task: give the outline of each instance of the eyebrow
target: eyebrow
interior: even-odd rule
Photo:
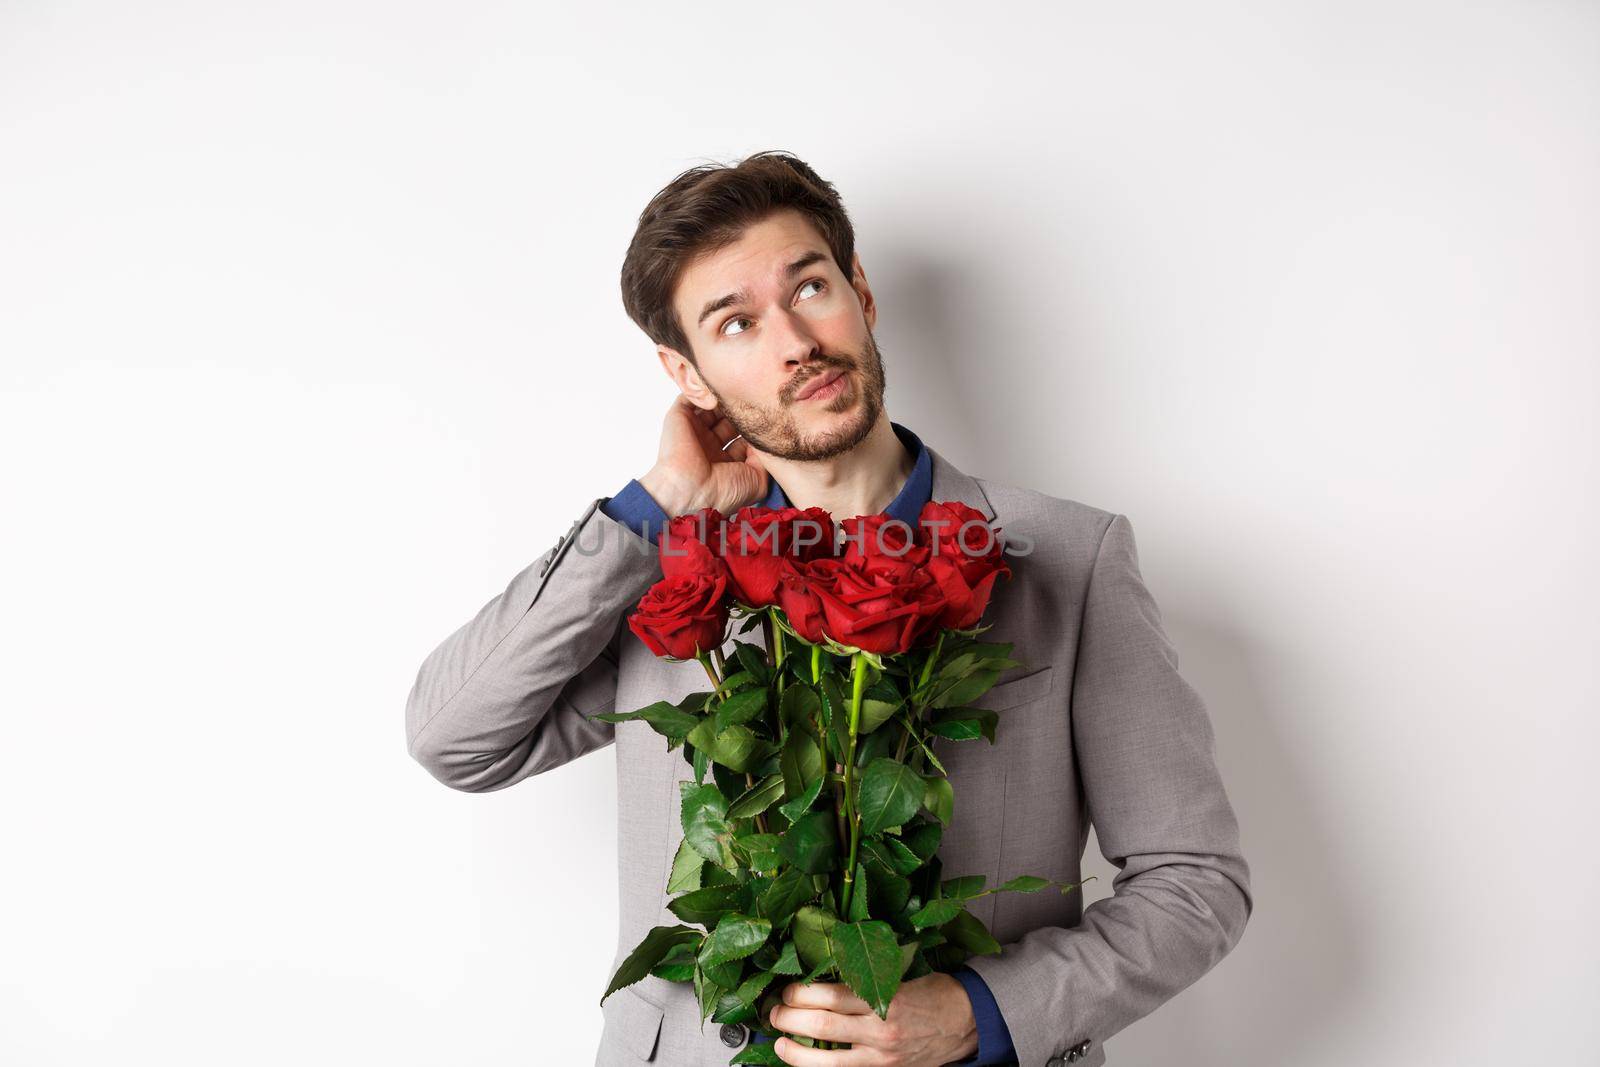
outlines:
[[[710,301],[704,306],[696,322],[697,328],[702,325],[707,318],[716,312],[736,304],[747,301],[750,297],[749,289],[742,289]],[[790,278],[814,264],[827,258],[827,253],[812,249],[785,267],[785,277]]]

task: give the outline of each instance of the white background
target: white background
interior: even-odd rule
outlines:
[[[1210,975],[1108,1043],[1117,1066],[1586,1063],[1597,1045],[1596,801],[1596,357],[1600,352],[1600,13],[1593,4],[1328,3],[1053,5],[636,5],[608,10],[458,3],[52,3],[0,1],[0,308],[5,762],[0,777],[0,1059],[9,1064],[589,1064],[616,933],[614,749],[489,796],[449,792],[406,756],[402,705],[422,658],[582,514],[649,466],[672,388],[619,303],[618,269],[639,210],[680,169],[769,147],[794,150],[840,188],[879,304],[890,412],[967,471],[1127,514],[1185,671],[1207,699],[1258,902],[1241,944]],[[1115,873],[1090,846],[1093,899]]]

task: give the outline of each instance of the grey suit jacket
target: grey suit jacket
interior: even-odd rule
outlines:
[[[1084,909],[1080,892],[996,893],[971,905],[1004,949],[968,960],[994,993],[1023,1067],[1105,1063],[1104,1042],[1200,978],[1237,944],[1254,905],[1237,822],[1215,764],[1213,731],[1203,700],[1178,672],[1178,659],[1140,573],[1133,531],[1125,515],[964,474],[932,448],[932,500],[962,500],[1001,528],[1014,578],[999,582],[983,621],[994,624],[984,640],[1013,642],[1016,667],[975,703],[1000,711],[995,742],[936,740],[933,747],[952,779],[956,806],[939,851],[945,877],[984,874],[992,886],[1023,873],[1076,884],[1091,821],[1102,853],[1118,870],[1111,895]],[[463,792],[495,791],[614,743],[618,762],[620,925],[608,978],[653,925],[676,925],[665,887],[681,835],[678,782],[693,778],[690,765],[644,722],[605,723],[590,716],[685,697],[707,681],[699,664],[658,660],[626,626],[624,617],[662,573],[653,546],[601,510],[595,499],[556,544],[425,658],[406,704],[408,752],[440,781]],[[649,977],[606,998],[596,1067],[653,1062],[678,1067],[722,1067],[750,1036],[746,1026],[702,1025],[691,985]]]

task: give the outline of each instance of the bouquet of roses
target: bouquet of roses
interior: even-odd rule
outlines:
[[[961,502],[927,502],[916,529],[881,514],[842,521],[843,544],[823,509],[744,507],[730,523],[714,507],[673,518],[658,540],[663,578],[644,594],[627,623],[659,658],[700,662],[712,687],[675,703],[663,701],[633,712],[599,714],[604,721],[644,720],[692,765],[694,780],[681,782],[682,839],[668,880],[669,907],[684,923],[653,928],[621,965],[601,999],[650,975],[694,984],[702,1022],[746,1022],[774,1038],[759,1001],[778,977],[841,980],[884,1019],[901,981],[956,968],[971,955],[1000,952],[1000,945],[965,905],[988,892],[1039,890],[1052,882],[1025,874],[991,889],[982,875],[944,878],[937,850],[955,800],[944,768],[930,747],[933,738],[994,741],[997,713],[970,705],[1012,667],[1011,644],[979,642],[980,621],[998,577],[1012,577],[997,530]],[[782,1064],[769,1042],[742,1048],[732,1064]],[[730,621],[737,619],[741,635],[760,625],[763,643],[736,641],[731,658],[722,654]],[[815,1048],[830,1044],[790,1035]]]

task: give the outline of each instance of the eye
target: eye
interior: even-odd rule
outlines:
[[[725,335],[731,335],[727,328],[730,325],[737,322],[743,322],[747,323],[751,320],[742,316],[737,316],[728,320],[723,326],[721,332]],[[741,330],[736,332],[741,333],[745,331]]]
[[[826,288],[826,283],[820,279],[811,279],[804,283],[801,287],[802,292],[807,286],[815,285],[820,287],[825,290]]]

